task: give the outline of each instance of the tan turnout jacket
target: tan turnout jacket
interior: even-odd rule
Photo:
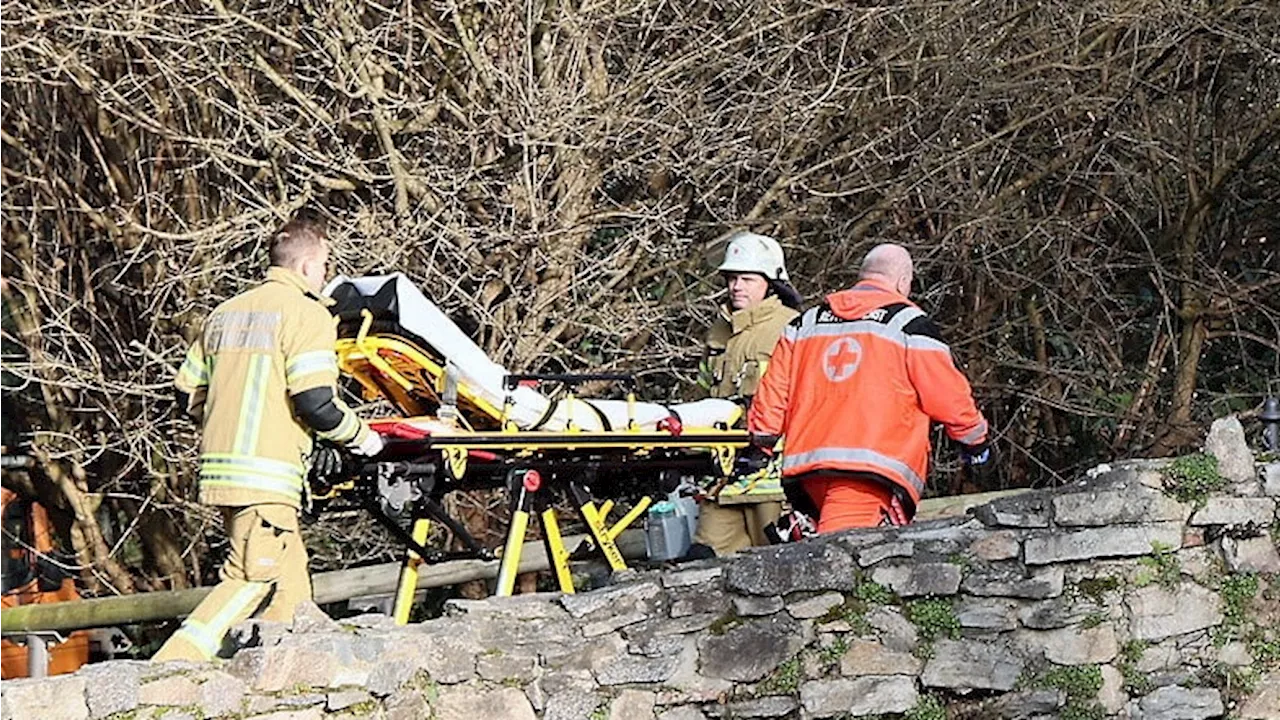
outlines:
[[[212,505],[241,506],[263,503],[283,503],[296,508],[301,505],[307,458],[312,448],[311,432],[295,417],[289,396],[317,387],[334,386],[338,376],[335,320],[326,309],[327,300],[311,292],[300,275],[284,268],[271,267],[265,282],[220,304],[206,320],[200,337],[191,345],[175,381],[176,387],[190,396],[188,411],[202,422],[199,477],[201,502]],[[334,430],[320,435],[339,443],[359,443],[370,430],[337,396],[335,400],[345,417]]]

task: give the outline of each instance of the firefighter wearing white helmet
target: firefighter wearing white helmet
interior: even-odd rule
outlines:
[[[782,248],[774,238],[749,232],[738,232],[729,238],[723,262],[719,266],[728,295],[706,339],[702,380],[711,397],[734,399],[748,406],[767,367],[771,354],[785,326],[799,313],[800,297],[790,285]],[[768,544],[763,528],[781,515],[783,493],[776,467],[750,476],[735,478],[709,498],[701,506],[695,542],[710,547],[720,556],[751,546]]]
[[[729,239],[724,260],[717,269],[720,273],[750,273],[759,274],[767,280],[788,282],[789,278],[786,271],[783,251],[779,243],[773,238],[749,232],[737,232]]]

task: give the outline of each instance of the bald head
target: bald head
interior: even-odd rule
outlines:
[[[904,296],[909,294],[913,277],[913,262],[909,252],[903,247],[896,244],[886,243],[875,246],[865,257],[860,268],[859,279],[876,281],[889,286]]]

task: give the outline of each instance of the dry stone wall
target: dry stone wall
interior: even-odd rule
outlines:
[[[1223,487],[1203,458],[1133,462],[1098,469],[1089,477],[1056,491],[1009,497],[975,509],[967,518],[835,535],[802,543],[757,549],[720,561],[624,575],[608,588],[575,595],[546,594],[449,603],[445,617],[401,628],[379,615],[336,621],[309,614],[289,628],[254,622],[239,629],[235,656],[204,666],[111,661],[58,678],[4,682],[2,715],[7,718],[253,718],[265,720],[348,718],[699,720],[706,718],[1031,718],[1179,720],[1280,718],[1280,556],[1276,548],[1280,463],[1241,458],[1238,427],[1215,427]]]

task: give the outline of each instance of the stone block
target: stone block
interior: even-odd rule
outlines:
[[[1252,692],[1240,706],[1239,714],[1240,720],[1273,720],[1280,717],[1280,669],[1265,674],[1257,684]]]
[[[312,707],[307,709],[295,710],[282,710],[263,715],[254,716],[252,720],[322,720],[324,713],[321,707]],[[169,713],[162,716],[163,720],[179,720],[182,716]],[[402,716],[393,720],[408,720]],[[192,720],[197,720],[193,717],[188,716]]]
[[[1208,497],[1204,506],[1193,514],[1189,523],[1194,526],[1220,525],[1231,526],[1251,525],[1264,528],[1270,526],[1275,519],[1276,501],[1270,498],[1219,497]]]
[[[656,693],[636,690],[625,690],[609,705],[609,720],[654,720],[654,713],[656,697]]]
[[[431,707],[432,715],[436,720],[475,720],[482,717],[488,720],[536,720],[536,716],[528,699],[523,692],[515,688],[504,688],[492,690],[461,686],[443,689],[438,699]],[[586,714],[576,717],[586,717],[596,708],[594,701]]]
[[[755,548],[728,559],[725,574],[727,587],[732,591],[744,594],[762,596],[784,595],[792,592],[851,591],[856,583],[856,564],[851,554],[828,541],[812,540],[807,542],[790,543],[763,548]]]
[[[1223,556],[1229,569],[1234,572],[1250,572],[1266,574],[1280,573],[1280,552],[1271,538],[1266,535],[1238,540],[1226,535],[1220,540]]]
[[[976,568],[970,571],[961,584],[961,588],[969,594],[987,597],[997,596],[1032,599],[1045,599],[1062,595],[1065,578],[1065,571],[1060,565],[1033,569],[1024,568],[1020,563],[1002,563],[983,568]]]
[[[1226,643],[1217,650],[1216,657],[1217,661],[1227,666],[1236,667],[1243,667],[1252,665],[1254,660],[1247,645],[1243,642],[1237,641],[1232,641]]]
[[[1039,630],[1054,629],[1076,624],[1093,614],[1102,612],[1102,607],[1087,600],[1060,596],[1055,598],[1026,605],[1019,609],[1017,613],[1018,620],[1026,627]]]
[[[1042,650],[1046,659],[1058,665],[1078,665],[1107,663],[1114,659],[1118,652],[1118,642],[1114,628],[1109,622],[1088,629],[1076,626],[1047,630],[1023,630],[1018,632],[1015,639],[1028,653]]]
[[[1124,688],[1125,682],[1123,674],[1113,665],[1107,664],[1101,666],[1102,685],[1097,696],[1098,702],[1108,714],[1114,715],[1120,713],[1128,702],[1129,698]]]
[[[1008,599],[992,597],[973,597],[965,595],[956,601],[955,608],[956,615],[961,627],[977,630],[994,631],[1014,630],[1017,624],[1016,620],[1017,606],[1016,602]]]
[[[1135,480],[1131,482],[1108,484],[1096,484],[1080,492],[1071,492],[1054,496],[1052,502],[1054,523],[1059,526],[1104,526],[1120,524],[1135,524],[1171,521],[1184,524],[1191,512],[1191,506],[1180,503],[1157,490],[1143,486]]]
[[[655,649],[667,646],[663,641],[669,639],[678,639],[682,636],[705,630],[714,623],[725,618],[725,614],[708,613],[677,618],[657,618],[625,628],[622,634],[625,638],[631,651],[646,655],[665,654]]]
[[[753,596],[732,596],[732,602],[735,612],[741,616],[761,616],[770,615],[784,609],[784,602],[780,596],[759,597]]]
[[[458,633],[456,628],[449,632],[437,630],[422,638],[416,639],[414,647],[418,648],[417,659],[420,668],[425,669],[434,681],[443,684],[454,684],[468,681],[475,677],[477,658],[483,649],[478,641],[466,635]]]
[[[593,692],[583,691],[572,691],[553,694],[549,697],[544,715],[545,720],[580,720],[591,717],[602,702],[602,698]],[[472,716],[477,720],[483,716]]]
[[[1155,543],[1177,549],[1182,545],[1182,523],[1156,523],[1145,525],[1103,527],[1028,537],[1024,542],[1024,560],[1029,566],[1105,557],[1140,556],[1150,554]]]
[[[653,658],[677,656],[683,649],[686,643],[684,636],[665,636],[643,635],[634,640],[628,642],[627,649],[632,654]]]
[[[880,640],[886,647],[897,651],[912,652],[918,647],[918,633],[915,625],[905,618],[897,607],[878,607],[871,610],[866,614],[865,619],[870,626],[876,630]]]
[[[42,720],[89,720],[89,710],[86,700],[85,678],[75,675],[64,675],[39,679],[15,679],[3,681],[3,690],[0,694],[0,703],[3,707],[0,713],[5,720],[27,720],[38,717]],[[39,715],[32,714],[38,710]]]
[[[1021,549],[1021,543],[1019,535],[1013,531],[1005,530],[1001,530],[988,533],[970,543],[968,547],[968,552],[979,559],[991,562],[1017,558]]]
[[[657,716],[658,720],[707,720],[707,716],[697,707],[689,705],[683,705],[660,712]]]
[[[775,718],[792,716],[799,709],[799,704],[796,698],[788,696],[771,696],[748,700],[732,702],[727,705],[723,717],[735,719],[741,718]]]
[[[939,687],[962,691],[974,689],[1008,691],[1014,687],[1026,664],[1004,641],[966,640],[957,641],[941,640],[935,644],[933,657],[927,662],[921,677],[922,683],[928,687]]]
[[[718,580],[722,577],[723,571],[722,567],[699,568],[673,572],[665,574],[660,578],[663,588],[676,588],[693,587],[704,588],[710,584],[719,585]]]
[[[595,678],[600,685],[608,686],[645,683],[663,683],[673,675],[679,664],[679,657],[664,657],[652,658],[628,655],[617,659],[595,670]]]
[[[1262,466],[1260,472],[1263,493],[1268,496],[1275,497],[1280,496],[1280,461],[1271,461]]]
[[[1134,714],[1135,720],[1203,720],[1207,718],[1221,716],[1224,712],[1224,708],[1219,690],[1208,688],[1189,688],[1173,685],[1160,688],[1138,700],[1138,712]]]
[[[353,706],[368,702],[373,699],[370,693],[361,689],[348,689],[328,693],[326,700],[326,709],[330,712],[337,712]]]
[[[902,557],[910,557],[914,554],[915,546],[914,542],[905,541],[881,543],[858,551],[857,555],[859,565],[863,567],[869,567],[889,558]]]
[[[617,614],[620,608],[631,609],[659,596],[661,591],[656,582],[647,581],[627,584],[590,592],[562,595],[560,602],[573,618],[580,619],[599,613],[604,614]]]
[[[873,675],[918,675],[924,663],[911,653],[892,650],[879,642],[866,640],[853,640],[840,660],[840,673],[847,677],[857,677]]]
[[[885,565],[876,566],[871,573],[873,581],[889,588],[901,597],[934,596],[942,596],[955,594],[959,588],[962,575],[961,569],[958,565],[942,562],[923,562],[921,563]]]
[[[385,700],[383,705],[385,714],[385,720],[418,720],[434,717],[430,704],[421,692],[409,690],[401,690]]]
[[[143,705],[166,706],[182,706],[194,704],[195,699],[198,695],[199,689],[193,677],[185,675],[173,675],[148,682],[141,685],[138,691],[139,704]]]
[[[1054,689],[1033,689],[1013,692],[994,698],[984,709],[988,711],[981,716],[1005,720],[1023,720],[1029,718],[1051,718],[1056,716],[1058,711],[1066,702],[1066,694]]]
[[[977,519],[987,526],[1023,528],[1045,528],[1049,526],[1050,508],[1047,494],[1042,492],[1032,492],[996,499],[971,511]]]
[[[464,616],[472,616],[480,620],[512,620],[524,622],[532,620],[560,620],[566,616],[566,611],[560,600],[565,596],[558,592],[540,592],[506,597],[491,597],[477,600],[467,599],[451,599],[445,602],[444,614],[445,618],[452,618]],[[425,632],[450,623],[446,619],[441,618],[422,622],[420,626]]]
[[[500,683],[509,679],[527,680],[532,677],[538,662],[538,657],[524,653],[508,653],[499,651],[481,653],[476,659],[476,672],[481,679]]]
[[[292,695],[275,694],[269,695],[250,695],[244,705],[244,714],[255,715],[259,713],[292,711],[299,712],[314,707],[320,707],[326,704],[326,696],[318,693],[302,693],[304,694]]]
[[[670,616],[677,618],[706,613],[721,615],[729,611],[731,604],[730,597],[723,591],[717,587],[689,588],[671,591],[669,595],[671,602]]]
[[[667,705],[700,702],[718,702],[735,688],[734,683],[723,679],[708,677],[700,672],[699,663],[699,655],[695,639],[691,637],[686,639],[686,646],[677,658],[678,662],[675,672],[664,684],[664,690],[659,692],[658,705]]]
[[[833,592],[788,602],[786,608],[789,614],[798,619],[810,619],[822,617],[832,609],[841,605],[846,601],[843,594]]]
[[[344,672],[341,660],[353,659],[350,649],[351,636],[343,635],[340,645],[328,636],[309,638],[294,636],[275,645],[251,648],[237,652],[226,668],[228,672],[245,682],[249,689],[261,692],[274,692],[293,687],[334,687],[344,684],[358,684],[360,678]]]
[[[101,663],[86,665],[76,673],[84,679],[90,720],[99,720],[108,716],[133,710],[139,705],[139,683],[141,671],[147,664],[140,661],[109,661]]]
[[[838,716],[859,716],[888,713],[903,713],[915,707],[920,701],[914,678],[903,676],[886,676],[849,679],[817,680],[805,683],[800,688],[801,705],[808,716],[819,718]]]
[[[1221,476],[1233,482],[1245,482],[1256,479],[1256,473],[1253,455],[1248,445],[1244,430],[1238,418],[1234,415],[1216,420],[1212,423],[1205,442],[1205,452],[1215,457],[1218,462],[1218,471]]]
[[[1178,667],[1184,660],[1175,640],[1170,640],[1152,645],[1144,649],[1135,666],[1136,671],[1143,673],[1153,673],[1167,671]]]
[[[772,673],[779,665],[799,653],[805,642],[798,624],[785,616],[779,615],[766,619],[752,620],[730,628],[721,635],[707,634],[698,638],[697,645],[700,670],[705,676],[740,682],[757,682]]]
[[[1131,618],[1130,631],[1134,639],[1152,641],[1205,629],[1220,624],[1223,618],[1222,601],[1218,594],[1194,583],[1184,583],[1174,590],[1169,590],[1159,586],[1149,586],[1132,591],[1126,601]]]
[[[198,693],[195,698],[195,704],[201,711],[202,717],[211,718],[238,713],[247,690],[244,682],[230,674],[217,670],[206,670],[193,677],[198,684]],[[189,699],[185,704],[192,704]]]
[[[628,645],[622,638],[616,635],[609,635],[601,638],[596,638],[586,643],[580,642],[559,642],[544,647],[539,653],[541,664],[548,669],[563,672],[584,672],[589,678],[591,669],[608,663],[627,653]],[[631,636],[633,640],[638,636]]]

